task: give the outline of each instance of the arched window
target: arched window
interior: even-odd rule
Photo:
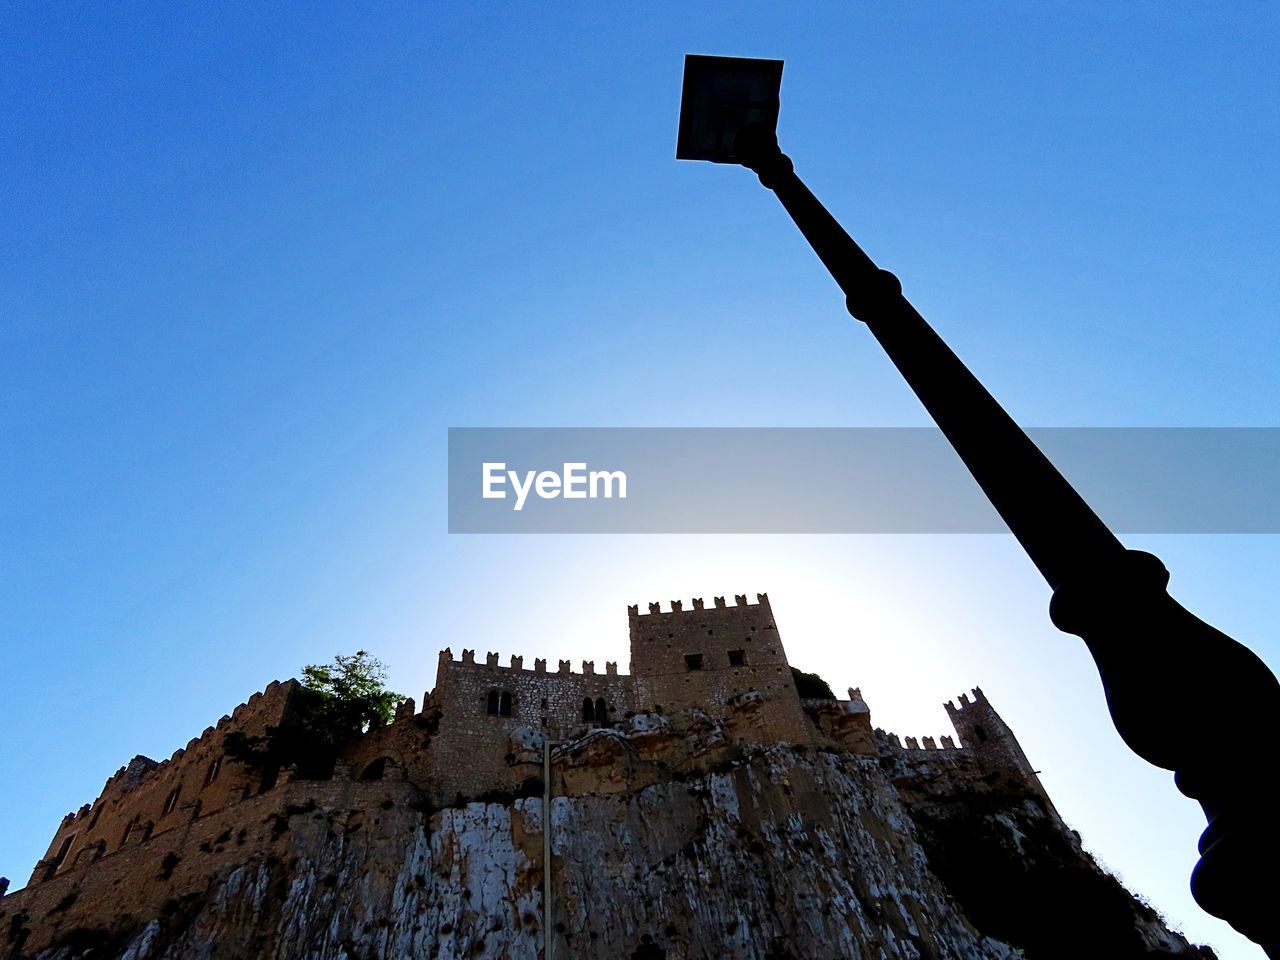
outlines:
[[[986,742],[988,738],[987,732],[985,730],[981,725],[975,725],[974,730],[976,736],[979,742]]]
[[[491,715],[499,715],[500,701],[499,693],[495,690],[489,692],[487,700],[487,712]]]
[[[362,781],[375,781],[383,779],[388,761],[388,757],[382,757],[375,760],[366,766],[359,778]]]
[[[602,698],[598,698],[595,702],[595,720],[599,723],[604,723],[607,721],[606,710],[606,701]]]
[[[500,695],[499,714],[502,716],[508,717],[512,715],[512,693],[505,691]]]
[[[584,699],[582,707],[582,721],[589,723],[595,721],[595,713],[594,704],[591,698],[589,697]]]

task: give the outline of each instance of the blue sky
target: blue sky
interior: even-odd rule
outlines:
[[[0,675],[0,872],[23,882],[63,813],[95,797],[104,779],[137,752],[164,757],[272,678],[362,646],[388,662],[394,687],[419,697],[445,644],[540,656],[626,660],[625,604],[767,590],[794,663],[863,690],[879,724],[909,735],[946,732],[940,702],[979,682],[1016,730],[1065,815],[1100,856],[1188,932],[1235,959],[1262,955],[1194,907],[1184,889],[1201,823],[1196,807],[1118,743],[1083,645],[1047,624],[1047,591],[1009,537],[451,537],[445,533],[445,445],[448,426],[845,426],[926,424],[923,413],[770,196],[743,170],[673,161],[682,56],[688,51],[785,58],[781,138],[801,174],[1022,424],[1033,426],[1277,426],[1278,14],[1263,4],[432,4],[6,5],[0,13],[0,73],[7,121],[0,142],[0,634],[6,667]],[[1280,664],[1276,537],[1128,537],[1167,561],[1175,594],[1196,612]],[[1169,710],[1196,710],[1192,689],[1169,691]]]

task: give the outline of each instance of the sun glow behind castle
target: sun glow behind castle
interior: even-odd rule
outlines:
[[[627,499],[627,480],[625,472],[620,470],[587,471],[586,462],[564,462],[560,474],[553,470],[525,471],[508,470],[505,462],[483,462],[482,467],[482,498],[487,499],[507,499],[508,493],[505,487],[509,483],[514,495],[513,511],[521,511],[531,490],[541,499],[595,499],[601,497]]]

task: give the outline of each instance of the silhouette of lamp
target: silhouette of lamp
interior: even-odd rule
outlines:
[[[1280,957],[1280,911],[1273,902],[1280,854],[1280,816],[1275,810],[1269,754],[1260,756],[1253,735],[1273,731],[1280,716],[1280,683],[1252,651],[1195,617],[1167,594],[1168,572],[1157,557],[1125,547],[912,306],[894,275],[877,267],[801,181],[776,141],[782,61],[689,55],[686,60],[676,158],[744,165],[773,191],[845,295],[847,310],[868,328],[926,408],[1052,590],[1049,617],[1060,630],[1080,636],[1095,660],[1115,727],[1126,744],[1143,759],[1174,772],[1179,791],[1199,801],[1208,820],[1190,886],[1199,905],[1262,946],[1273,960]]]

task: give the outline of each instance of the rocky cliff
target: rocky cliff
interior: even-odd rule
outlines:
[[[773,747],[703,749],[700,760],[640,777],[642,737],[598,737],[558,754],[551,813],[553,947],[556,958],[626,958],[648,932],[675,960],[818,960],[824,958],[1213,957],[1209,950],[1190,946],[1094,864],[1044,801],[1012,784],[922,775],[907,753]],[[0,943],[12,960],[193,960],[197,958],[527,960],[542,956],[543,801],[540,794],[430,809],[421,790],[406,782],[286,782],[235,807],[235,830],[226,814],[195,819],[181,835],[170,834],[0,900]]]

